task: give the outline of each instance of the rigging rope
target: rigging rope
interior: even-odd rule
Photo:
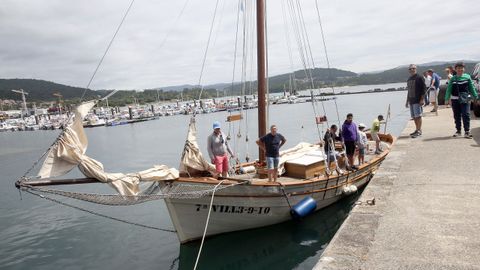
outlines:
[[[306,27],[306,24],[304,18],[303,13],[300,2],[301,1],[297,0],[297,4],[299,12],[298,11],[300,22],[301,20],[301,24],[304,34],[305,32],[305,39],[308,49],[311,60],[312,65],[312,69],[309,70],[310,78],[311,79],[312,89],[316,89],[315,88],[315,87],[313,79],[312,70],[315,70],[315,64],[313,54],[312,52],[308,34]],[[321,103],[322,107],[325,115],[326,115],[326,111],[323,99],[322,98]],[[338,115],[338,108],[336,104],[337,103],[335,103],[337,111],[337,117],[339,120]],[[312,103],[315,102],[316,104],[317,100],[312,98]],[[327,117],[327,127],[329,124],[328,118]],[[318,125],[317,123],[317,129],[319,133]],[[320,87],[319,89],[319,95],[320,93]],[[312,91],[313,94],[313,90]]]
[[[161,43],[159,47],[159,49],[163,47],[165,44],[168,38],[173,30],[177,24],[178,21],[182,16],[190,0],[186,0],[179,14],[176,18],[170,29],[167,32],[167,33]]]
[[[197,99],[201,100],[202,92],[203,94],[204,87],[202,84],[202,78],[205,66],[207,56],[210,44],[212,34],[214,26],[218,8],[219,0],[217,0],[216,3],[214,12],[211,24],[208,38],[206,47],[203,58],[200,74],[199,78],[198,85],[200,85],[200,91],[199,98]],[[196,110],[194,110],[194,115],[196,115]]]
[[[324,33],[318,4],[318,0],[315,0],[317,14],[321,32],[322,39],[324,47],[325,56],[326,58],[329,77],[331,77],[331,68],[326,45],[326,41]],[[341,125],[339,113],[338,106],[336,98],[334,98],[334,102],[336,111],[337,119],[339,127],[339,130],[341,130]],[[349,167],[354,164],[349,164],[348,159],[349,158],[345,159],[346,166]],[[331,86],[334,97],[336,95],[334,85],[333,87],[333,83]],[[346,151],[346,147],[344,143],[342,145],[343,150]],[[342,137],[342,141],[343,142],[343,135]],[[323,101],[322,104],[323,106]],[[327,124],[328,126],[328,121]]]
[[[161,228],[148,225],[146,225],[135,222],[125,220],[110,216],[103,214],[90,210],[77,206],[67,203],[61,201],[41,194],[39,194],[31,190],[27,189],[26,192],[36,196],[40,198],[45,199],[58,204],[81,211],[87,213],[112,220],[127,224],[145,228],[150,229],[158,230],[160,231],[176,233],[176,230],[168,229]]]
[[[223,20],[225,7],[227,1],[223,1],[222,6],[220,13],[220,17],[219,22],[217,25],[217,27],[215,35],[214,34],[215,38],[213,44],[215,46],[217,41],[218,35],[220,31]]]
[[[313,93],[314,85],[313,78],[311,70],[315,68],[314,65],[310,70],[308,67],[309,63],[309,58],[311,58],[311,62],[314,63],[312,54],[311,49],[307,50],[306,46],[303,45],[308,43],[308,48],[310,48],[309,41],[305,26],[301,27],[298,25],[305,24],[301,17],[302,17],[299,2],[296,6],[291,0],[285,0],[289,9],[289,13],[295,38],[297,43],[299,53],[305,75],[310,81],[312,90],[310,90],[312,100],[311,101],[315,117],[318,116],[317,109],[315,103],[315,98]],[[322,133],[320,130],[319,123],[316,123],[317,134],[321,142],[322,140]],[[326,110],[322,99],[322,107],[325,116],[326,114]],[[285,4],[281,6],[285,9]],[[328,117],[327,119],[327,126],[328,124]],[[286,20],[285,17],[284,15],[284,20]],[[299,18],[297,22],[297,17]],[[296,9],[297,6],[298,12]],[[307,56],[310,55],[310,57]]]
[[[80,99],[80,103],[83,99],[83,98],[91,84],[97,72],[109,50],[119,31],[124,22],[132,7],[135,1],[136,0],[132,0],[123,17],[115,32],[106,49],[98,64],[91,77]]]
[[[239,0],[238,8],[237,13],[236,27],[235,36],[234,54],[233,65],[232,77],[231,90],[233,94],[235,78],[236,64],[237,52],[238,42],[238,38],[240,15],[242,0]]]
[[[208,187],[207,189],[199,190],[199,185],[185,184],[179,184],[175,186],[178,188],[165,186],[165,187],[161,189],[156,182],[148,190],[153,193],[161,190],[163,194],[153,194],[132,196],[112,195],[108,195],[85,193],[72,192],[29,186],[28,183],[20,182],[21,190],[38,197],[55,203],[97,216],[124,223],[149,229],[175,233],[175,230],[156,227],[122,219],[114,217],[91,210],[62,201],[39,193],[44,193],[100,204],[114,206],[132,205],[154,200],[169,198],[191,199],[205,197],[211,193],[213,202],[213,197],[216,191],[248,183],[248,181],[241,182],[229,185],[219,186],[227,180],[222,180],[212,188]],[[188,191],[182,191],[182,189],[186,189]]]
[[[285,6],[285,2],[283,0],[281,5],[282,9],[282,16],[284,23],[285,34],[287,47],[288,55],[289,55],[290,67],[292,71],[292,74],[295,75],[292,52],[290,38],[290,34],[287,21],[286,18]]]
[[[328,74],[330,78],[331,76],[331,68],[327,50],[326,41],[323,29],[323,25],[321,19],[321,17],[319,9],[318,0],[315,0],[316,9],[318,17],[321,33],[323,44],[325,55],[328,70]],[[336,99],[334,99],[335,106],[337,115],[337,118],[339,126],[340,126],[340,120],[338,108]],[[336,95],[334,86],[332,83],[331,87],[334,96]]]
[[[81,103],[87,91],[88,90],[100,67],[116,37],[121,28],[133,5],[136,0],[132,0],[129,5],[118,26],[103,55],[102,56],[84,90],[80,99]],[[47,149],[33,164],[24,174],[21,178],[25,178],[38,164],[43,157],[56,145],[58,140],[65,134],[65,128],[55,140]],[[73,114],[71,114],[66,121],[67,126],[72,118],[73,118]],[[107,98],[117,92],[112,90],[112,93],[108,94],[105,98]]]
[[[255,63],[255,40],[254,36],[255,32],[255,21],[253,18],[253,14],[255,14],[256,6],[252,4],[250,7],[251,10],[250,13],[252,15],[252,19],[250,21],[250,39],[249,37],[250,42],[249,46],[250,56],[250,69],[248,88],[248,95],[252,97],[253,102],[254,88],[254,74],[256,74]],[[245,113],[245,126],[246,134],[245,138],[246,146],[245,160],[248,162],[250,161],[249,138],[249,122],[250,124],[249,117],[250,113],[248,109]]]

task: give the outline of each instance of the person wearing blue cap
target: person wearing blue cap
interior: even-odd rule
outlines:
[[[216,166],[216,172],[223,177],[228,177],[229,162],[227,152],[230,153],[231,157],[234,158],[234,154],[233,154],[221,129],[220,123],[216,120],[213,124],[213,133],[208,137],[207,146],[208,153],[212,163]]]

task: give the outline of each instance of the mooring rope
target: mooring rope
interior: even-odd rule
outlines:
[[[290,209],[292,212],[292,207],[290,202],[288,196],[285,191],[284,186],[281,182],[277,182],[279,185],[282,191],[284,198],[285,198]]]
[[[197,268],[200,257],[202,250],[205,238],[206,235],[209,222],[212,208],[215,193],[216,189],[226,180],[221,180],[214,188],[212,194],[210,202],[209,210],[208,212],[205,226],[204,231],[201,242],[198,254],[197,255],[196,261],[193,269],[195,270]]]

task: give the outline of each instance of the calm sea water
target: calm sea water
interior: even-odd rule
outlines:
[[[0,268],[7,269],[192,269],[199,247],[199,242],[180,245],[175,234],[137,227],[95,216],[24,193],[20,195],[14,186],[14,181],[23,174],[56,138],[58,131],[40,131],[34,132],[0,133]],[[199,269],[311,269],[349,212],[356,198],[354,196],[343,200],[298,222],[294,221],[258,229],[216,236],[206,241],[200,262]],[[89,140],[88,155],[101,161],[109,172],[133,172],[148,168],[155,164],[164,164],[177,167],[187,132],[189,116],[173,116],[133,125],[87,129]],[[405,92],[348,95],[338,97],[339,114],[342,120],[348,112],[352,112],[357,123],[363,122],[368,126],[379,113],[385,114],[390,103],[392,119],[388,124],[388,131],[395,134],[400,133],[409,117],[404,107]],[[277,124],[280,132],[287,138],[287,147],[293,146],[300,141],[318,141],[319,136],[315,127],[313,109],[310,103],[284,105],[271,105],[269,119],[271,124]],[[61,198],[61,200],[108,215],[161,228],[173,228],[163,201],[156,201],[134,206],[122,207],[111,207],[91,204]],[[256,110],[248,110],[243,127],[223,125],[223,130],[231,135],[232,143],[242,159],[247,155],[253,158],[258,154],[253,144],[256,138]],[[211,131],[211,123],[216,120],[225,121],[228,112],[197,115],[198,135],[200,146],[205,154],[206,137]],[[330,123],[338,123],[333,100],[324,103]],[[112,191],[100,183],[88,186],[75,187],[76,190],[99,192]],[[247,147],[244,140],[247,136],[251,139]],[[319,104],[317,111],[323,112],[323,107]],[[79,176],[79,172],[73,172],[73,176]]]

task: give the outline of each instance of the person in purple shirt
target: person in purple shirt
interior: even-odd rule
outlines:
[[[345,147],[348,163],[347,169],[351,170],[358,169],[357,167],[353,165],[354,163],[354,156],[356,145],[357,142],[359,137],[358,134],[358,130],[357,126],[353,121],[353,114],[349,112],[345,121],[342,126],[341,136],[343,140]]]

